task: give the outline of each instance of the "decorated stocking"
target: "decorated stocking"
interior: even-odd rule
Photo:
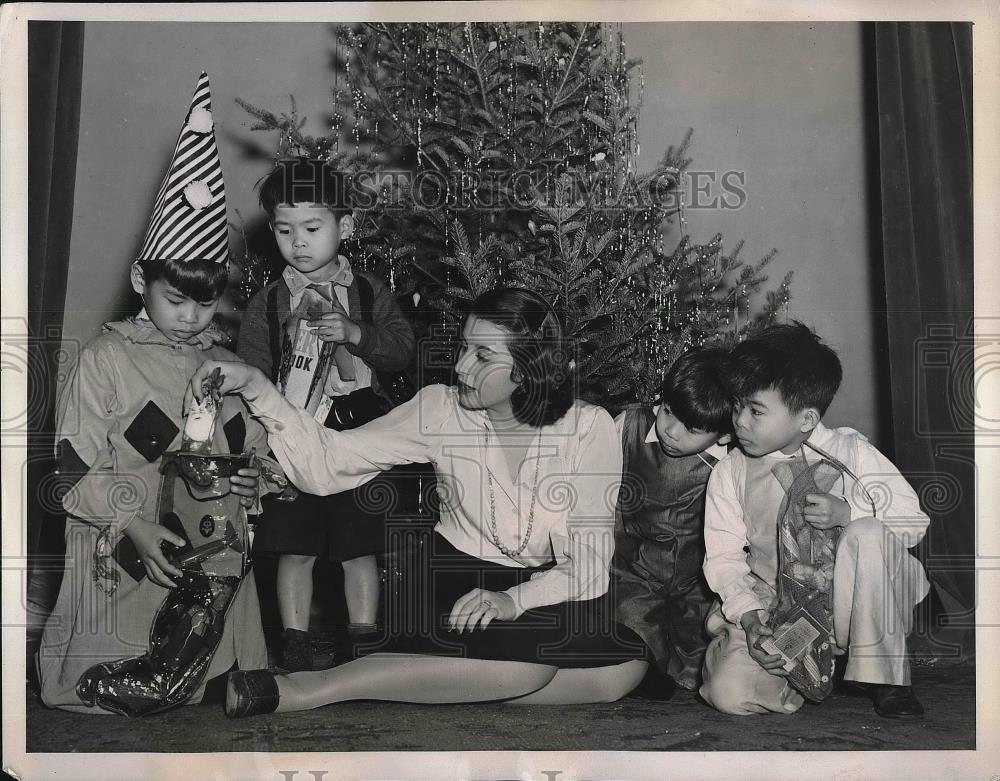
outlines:
[[[833,627],[832,589],[834,561],[841,528],[817,529],[807,522],[803,514],[808,494],[826,494],[842,477],[841,469],[824,459],[811,465],[795,459],[777,464],[772,471],[786,492],[778,517],[778,598],[769,622],[774,634],[760,644],[766,652],[782,655],[791,684],[807,698],[819,702],[832,690],[835,646]]]
[[[101,663],[88,668],[77,683],[77,693],[85,703],[127,716],[141,716],[172,708],[189,700],[202,681],[223,633],[227,612],[248,568],[249,531],[237,495],[231,493],[228,478],[240,468],[255,463],[254,455],[204,455],[184,451],[164,454],[157,508],[159,522],[185,540],[184,545],[166,552],[169,560],[183,572],[158,608],[152,622],[148,650],[142,655]],[[122,569],[138,581],[146,575],[133,547],[119,544],[114,555]]]

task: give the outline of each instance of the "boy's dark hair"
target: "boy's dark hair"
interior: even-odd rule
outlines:
[[[533,291],[520,288],[500,288],[481,294],[472,304],[469,313],[499,326],[511,334],[509,350],[522,380],[511,396],[512,409],[516,421],[537,427],[553,423],[561,419],[572,405],[575,399],[571,350],[564,337],[563,326],[557,313],[543,297]]]
[[[724,379],[730,392],[735,398],[743,399],[761,390],[775,389],[791,412],[796,413],[808,407],[815,407],[822,417],[834,398],[842,379],[842,367],[836,352],[822,341],[810,328],[797,320],[790,323],[769,326],[754,334],[733,348],[726,363]]]
[[[326,161],[313,159],[280,160],[276,166],[258,185],[258,195],[261,208],[273,219],[277,207],[281,205],[325,205],[338,220],[352,212],[344,175]]]
[[[228,281],[228,264],[205,259],[199,259],[186,261],[172,260],[145,259],[137,261],[141,268],[146,285],[151,285],[154,281],[162,280],[184,295],[198,302],[213,301],[221,297],[226,289]]]
[[[719,372],[727,356],[726,349],[715,347],[702,347],[689,350],[676,359],[667,372],[662,384],[660,398],[670,409],[671,413],[688,428],[722,434],[732,432],[732,398],[722,381]]]

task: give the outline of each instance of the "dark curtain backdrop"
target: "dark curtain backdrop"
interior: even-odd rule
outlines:
[[[56,387],[76,353],[71,340],[61,341],[68,269],[79,128],[83,60],[83,22],[30,21],[28,25],[28,126],[29,137],[28,190],[28,385],[27,524],[29,645],[54,598],[62,565],[63,518],[52,498],[54,491],[53,439]]]
[[[969,656],[975,652],[971,640],[975,602],[976,474],[974,459],[975,411],[972,342],[975,329],[973,313],[972,94],[972,23],[877,23],[872,26],[876,78],[888,361],[896,464],[916,488],[933,523],[920,551],[935,588],[942,624],[967,630],[961,647],[949,649]]]

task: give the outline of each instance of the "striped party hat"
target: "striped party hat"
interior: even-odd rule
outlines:
[[[208,74],[201,72],[185,123],[180,132],[170,165],[157,194],[145,239],[137,259],[186,261],[200,259],[226,263],[229,253],[224,182],[214,132]]]

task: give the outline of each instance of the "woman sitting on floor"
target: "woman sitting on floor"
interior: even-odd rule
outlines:
[[[433,463],[442,508],[421,567],[408,569],[402,602],[431,619],[417,635],[390,637],[370,653],[330,670],[277,674],[262,670],[231,672],[225,710],[229,716],[307,709],[353,699],[446,703],[498,700],[528,704],[564,704],[614,701],[629,693],[646,673],[640,640],[613,620],[614,608],[608,592],[614,516],[623,462],[613,422],[606,410],[575,399],[572,352],[555,311],[539,296],[529,290],[505,288],[479,296],[464,324],[462,349],[456,364],[457,386],[431,385],[384,417],[355,430],[339,432],[323,428],[288,404],[259,371],[240,363],[206,362],[192,378],[190,392],[199,397],[203,379],[219,366],[225,376],[223,392],[239,392],[267,428],[272,449],[295,485],[321,496],[358,487],[399,463]]]

